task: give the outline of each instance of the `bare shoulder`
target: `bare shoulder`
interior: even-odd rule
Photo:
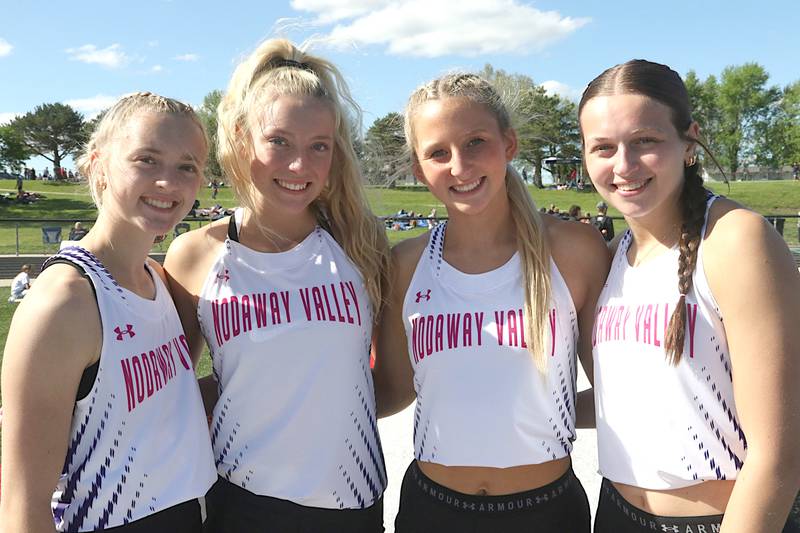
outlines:
[[[720,198],[712,204],[708,217],[708,223],[704,243],[705,256],[712,259],[716,257],[728,259],[735,259],[739,262],[750,260],[758,260],[758,257],[748,257],[748,252],[766,252],[770,249],[786,248],[785,242],[764,217],[727,198]]]
[[[593,226],[577,222],[560,220],[554,217],[543,217],[552,256],[569,289],[576,310],[593,307],[597,296],[607,276],[610,262],[610,252],[599,231]]]
[[[179,278],[199,272],[206,272],[224,244],[227,234],[228,216],[199,228],[180,235],[171,243],[166,256],[164,267],[170,277]]]
[[[27,357],[32,354],[42,361],[46,360],[48,354],[55,358],[63,358],[63,363],[87,366],[99,357],[101,342],[101,323],[95,295],[90,283],[78,270],[68,264],[54,264],[41,273],[14,315],[5,352],[5,357]],[[46,334],[31,335],[31,331],[40,331],[46,327]]]
[[[772,283],[794,283],[798,275],[792,256],[784,240],[762,216],[728,199],[723,198],[714,202],[709,213],[707,229],[703,244],[704,270],[715,296],[721,297],[724,290],[731,289],[740,292]]]
[[[393,269],[396,279],[404,280],[408,283],[424,250],[429,240],[430,232],[427,232],[421,235],[401,241],[392,247],[392,257]]]
[[[599,231],[592,225],[578,222],[561,220],[554,217],[542,217],[552,255],[560,269],[567,263],[574,263],[586,265],[601,264],[608,261],[609,250]]]

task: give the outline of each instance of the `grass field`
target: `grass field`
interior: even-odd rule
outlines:
[[[97,216],[86,185],[31,181],[25,181],[25,190],[43,194],[45,198],[33,204],[21,205],[14,202],[0,203],[0,254],[13,254],[17,252],[17,239],[19,239],[19,253],[38,253],[54,251],[55,246],[45,247],[42,243],[41,226],[60,225],[65,239],[73,222],[77,220],[92,220]],[[800,207],[800,183],[792,181],[775,181],[771,182],[735,182],[730,184],[730,189],[724,184],[714,183],[709,186],[716,192],[727,196],[760,213],[796,216]],[[401,209],[427,215],[435,206],[439,215],[445,215],[444,207],[423,187],[394,189],[368,189],[368,198],[373,211],[379,215],[392,215]],[[596,205],[600,198],[595,192],[561,191],[531,188],[533,198],[539,206],[555,205],[566,211],[572,204],[579,205],[584,213],[596,214]],[[212,201],[210,188],[202,188],[199,197],[202,207],[209,207],[216,201],[227,208],[235,205],[231,189],[222,188],[217,199]],[[798,245],[796,219],[791,218],[786,221],[784,237],[790,245]],[[3,219],[63,219],[62,223],[28,222],[3,222]],[[389,232],[392,243],[419,233],[420,231]],[[0,180],[0,193],[15,191],[13,180]],[[168,236],[167,241],[155,246],[156,250],[166,250],[172,237]],[[620,229],[626,227],[621,219],[614,224]],[[608,214],[615,217],[620,214],[611,209]],[[193,229],[204,222],[191,222]]]

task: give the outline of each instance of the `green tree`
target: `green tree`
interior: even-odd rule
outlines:
[[[19,135],[27,149],[33,154],[44,157],[53,163],[54,176],[58,177],[63,158],[78,151],[85,141],[84,121],[82,115],[67,105],[59,103],[38,105],[33,111],[15,119],[10,125]]]
[[[362,162],[368,182],[378,185],[383,185],[393,188],[398,180],[405,177],[408,169],[407,157],[403,127],[403,117],[399,113],[391,112],[386,115],[375,120],[366,132],[363,143],[360,147]]]
[[[207,132],[209,143],[209,153],[205,169],[206,177],[221,179],[223,174],[217,155],[217,109],[222,98],[223,94],[221,90],[213,90],[205,96],[202,105],[197,109],[197,113]]]
[[[27,160],[31,154],[25,145],[21,136],[14,128],[9,125],[0,126],[0,169],[7,168],[13,172],[19,173]]]
[[[685,77],[684,81],[688,91],[693,118],[697,121],[700,127],[701,140],[716,158],[723,151],[719,141],[721,136],[722,124],[722,115],[719,104],[719,86],[715,76],[711,75],[702,83],[694,71],[690,70]],[[704,160],[705,168],[710,169],[714,166],[713,161],[709,158]]]
[[[514,125],[517,132],[519,147],[517,159],[531,165],[533,169],[533,182],[538,187],[542,187],[542,168],[544,159],[552,156],[568,158],[580,155],[580,139],[578,127],[576,105],[572,102],[557,95],[548,95],[542,87],[535,84],[532,78],[518,74],[509,74],[501,70],[497,70],[487,64],[480,74],[490,81],[501,94],[514,112]]]
[[[717,140],[720,147],[719,159],[728,169],[733,180],[744,162],[758,160],[759,148],[763,148],[763,143],[758,140],[758,134],[763,132],[770,120],[773,107],[780,99],[780,90],[776,87],[767,87],[768,74],[763,67],[755,63],[748,63],[740,66],[729,66],[723,70],[719,86],[718,103],[721,114],[721,122]]]

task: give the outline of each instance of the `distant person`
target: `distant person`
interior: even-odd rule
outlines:
[[[580,220],[581,216],[581,210],[580,206],[574,204],[570,206],[570,207],[567,213],[567,220],[576,221]]]
[[[613,219],[607,216],[608,205],[603,201],[599,201],[596,206],[598,210],[598,215],[593,219],[593,224],[601,233],[603,237],[607,242],[612,240],[615,234],[614,231]]]
[[[17,187],[18,196],[21,196],[23,193],[23,187],[24,189],[23,182],[23,176],[18,174],[16,178],[16,189]]]
[[[219,182],[215,179],[213,179],[211,183],[211,187],[212,191],[211,197],[212,199],[216,199],[218,195],[219,189]]]
[[[70,231],[69,235],[68,240],[73,241],[77,241],[83,238],[89,231],[83,227],[81,222],[79,221],[75,222],[74,226]]]
[[[800,162],[795,161],[792,165],[792,171],[793,179],[796,180],[800,180]]]
[[[11,282],[11,293],[9,299],[9,303],[24,298],[31,286],[29,274],[31,268],[29,264],[23,264],[20,271]]]

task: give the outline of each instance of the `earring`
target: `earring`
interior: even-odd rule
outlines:
[[[697,157],[696,154],[693,154],[688,161],[685,161],[685,167],[687,167],[687,168],[695,165],[697,161]]]

